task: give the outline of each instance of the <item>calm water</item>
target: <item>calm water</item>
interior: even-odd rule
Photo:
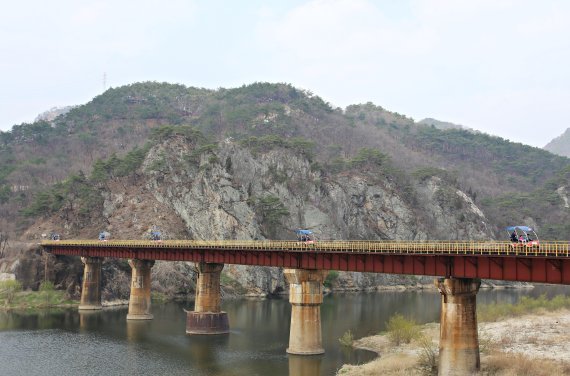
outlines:
[[[75,309],[29,313],[0,313],[0,374],[5,375],[245,375],[333,375],[343,363],[363,363],[375,357],[370,352],[346,350],[337,340],[350,328],[357,338],[384,330],[386,321],[396,312],[415,318],[420,323],[439,321],[440,297],[436,292],[377,292],[361,294],[337,294],[326,296],[322,308],[323,343],[326,353],[321,356],[298,357],[286,355],[289,334],[290,306],[287,299],[255,300],[231,300],[223,302],[223,310],[228,312],[231,330],[230,335],[212,336],[185,336],[185,314],[182,308],[191,308],[193,304],[171,303],[153,306],[154,320],[146,322],[126,321],[127,307],[86,314],[78,313]],[[567,287],[542,287],[532,290],[482,290],[478,295],[479,304],[498,302],[516,302],[523,295],[537,296],[542,293],[550,295],[570,293]]]

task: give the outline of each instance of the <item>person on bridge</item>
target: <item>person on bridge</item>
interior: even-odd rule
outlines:
[[[516,232],[514,231],[512,232],[510,237],[512,242],[516,242],[518,241]]]

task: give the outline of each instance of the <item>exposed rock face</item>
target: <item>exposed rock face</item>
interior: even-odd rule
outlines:
[[[570,128],[568,128],[563,134],[551,140],[548,144],[544,146],[544,149],[552,153],[557,154],[563,156],[570,157]]]
[[[418,194],[421,198],[421,202],[425,203],[425,213],[429,219],[425,223],[432,223],[429,239],[450,240],[459,240],[463,239],[478,240],[484,240],[493,238],[491,229],[487,228],[487,221],[484,214],[464,192],[449,186],[444,185],[439,177],[433,177],[417,187]]]
[[[314,228],[321,239],[394,239],[407,240],[434,239],[433,229],[445,234],[446,239],[470,238],[475,239],[488,239],[492,234],[479,224],[485,221],[484,214],[465,193],[454,189],[451,198],[437,193],[447,188],[436,178],[417,186],[416,203],[402,196],[392,182],[357,173],[343,173],[332,176],[322,176],[320,172],[312,170],[308,160],[287,150],[279,149],[256,155],[230,142],[222,144],[215,152],[202,154],[198,163],[190,164],[184,158],[193,153],[193,147],[181,137],[152,149],[143,165],[148,177],[146,187],[157,201],[175,212],[184,222],[192,238],[201,239],[261,239],[267,237],[267,231],[253,203],[255,199],[270,195],[278,197],[289,212],[276,234],[279,238],[292,238],[292,233],[285,230],[303,227]],[[437,219],[436,226],[423,224],[419,215]],[[158,171],[151,167],[157,164],[165,166]]]
[[[181,137],[151,149],[143,165],[147,178],[146,187],[156,200],[184,220],[190,237],[196,239],[266,239],[272,234],[279,239],[293,239],[293,233],[287,230],[303,227],[313,228],[321,239],[388,239],[411,240],[434,239],[488,239],[493,235],[486,227],[484,214],[465,193],[445,186],[436,178],[416,187],[417,192],[415,202],[402,196],[392,182],[358,173],[344,173],[326,177],[312,169],[309,160],[283,148],[256,154],[231,142],[222,143],[215,151],[203,153],[192,164],[187,157],[195,152],[193,144]],[[254,294],[278,293],[286,289],[281,269],[228,265],[223,272]],[[373,288],[386,284],[417,284],[418,280],[377,274],[343,273],[334,286],[352,286],[356,289]],[[290,214],[282,217],[281,225],[272,228],[266,223],[254,204],[256,199],[269,196],[277,197]],[[443,190],[451,190],[449,198]]]
[[[293,229],[311,227],[320,239],[413,240],[440,239],[492,239],[492,231],[486,227],[485,215],[464,192],[449,186],[436,177],[415,184],[406,191],[387,175],[372,169],[359,169],[328,175],[313,167],[306,157],[289,149],[277,148],[257,153],[230,141],[199,148],[185,136],[174,136],[150,149],[137,177],[117,179],[107,184],[101,192],[104,198],[100,220],[116,239],[141,239],[151,226],[157,226],[172,239],[294,239]],[[222,272],[223,293],[259,295],[277,294],[287,290],[282,269],[231,265],[227,265]],[[158,262],[152,269],[153,290],[176,296],[193,295],[196,272],[189,263]],[[420,278],[363,273],[341,273],[330,282],[332,288],[355,290],[371,289],[387,286],[427,284],[431,282]],[[128,296],[129,268],[123,261],[110,261],[103,264],[103,299],[124,298]],[[78,235],[94,236],[93,232],[101,229],[86,228]],[[71,284],[65,287],[72,290],[75,285]],[[37,229],[46,231],[40,224]]]

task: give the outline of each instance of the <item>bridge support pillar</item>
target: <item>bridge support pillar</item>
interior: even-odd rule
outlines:
[[[456,375],[468,375],[475,374],[480,368],[480,359],[476,311],[476,295],[480,286],[480,279],[465,279],[441,278],[434,281],[442,296],[440,327],[439,364],[438,374],[447,376]]]
[[[80,304],[78,308],[80,310],[98,310],[102,309],[101,298],[101,287],[100,283],[101,279],[101,272],[102,258],[94,257],[80,257],[84,265],[84,269],[82,287]]]
[[[290,354],[303,355],[323,354],[322,340],[320,306],[323,301],[323,293],[322,284],[329,271],[319,270],[291,269],[284,269],[284,275],[290,285],[290,294],[289,299],[292,306],[289,345],[286,351]]]
[[[196,295],[194,311],[187,311],[187,316],[186,333],[191,335],[206,334],[224,334],[229,333],[229,325],[228,316],[226,312],[221,311],[221,298],[220,277],[224,264],[199,262],[195,265],[199,274],[196,289]]]
[[[128,262],[132,269],[131,287],[128,314],[127,315],[127,320],[148,320],[153,319],[153,315],[150,313],[151,301],[151,269],[155,262],[154,260],[129,259]]]

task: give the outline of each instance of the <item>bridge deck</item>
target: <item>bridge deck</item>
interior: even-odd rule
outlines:
[[[117,240],[107,241],[85,240],[66,240],[64,241],[42,241],[41,245],[48,249],[54,247],[79,247],[149,249],[226,250],[283,251],[300,252],[298,251],[323,252],[372,253],[435,255],[491,255],[514,256],[561,257],[570,257],[570,242],[542,242],[539,247],[528,247],[522,243],[514,244],[510,242],[452,241],[321,241],[310,244],[294,241],[203,240],[167,240],[161,241],[139,240]]]
[[[295,268],[419,275],[462,278],[476,278],[562,284],[570,284],[570,248],[568,242],[542,242],[539,248],[531,248],[521,244],[514,246],[509,242],[484,242],[438,241],[411,242],[397,241],[320,241],[314,244],[291,241],[249,241],[227,240],[204,241],[196,240],[175,240],[161,241],[129,240],[98,241],[88,240],[69,240],[65,241],[45,241],[40,244],[49,252],[56,255],[142,259],[220,263]]]

